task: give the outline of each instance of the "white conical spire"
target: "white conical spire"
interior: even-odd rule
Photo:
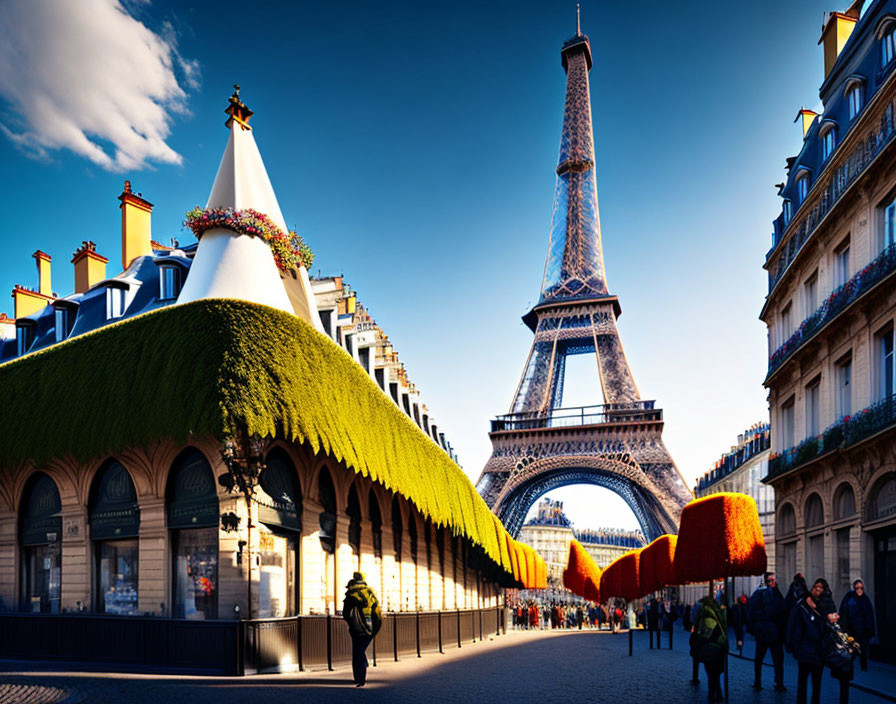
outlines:
[[[202,234],[192,265],[177,302],[182,303],[208,298],[230,298],[256,302],[298,315],[322,331],[322,327],[310,287],[301,287],[300,299],[295,306],[286,291],[269,245],[259,237],[239,234],[226,228],[212,228]],[[288,229],[248,122],[253,112],[240,102],[237,86],[227,111],[232,116],[226,121],[230,134],[206,207],[215,208],[251,209],[265,215],[285,233]],[[300,278],[307,280],[307,275],[302,269]]]

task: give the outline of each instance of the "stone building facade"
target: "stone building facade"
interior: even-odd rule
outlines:
[[[804,137],[799,154],[787,160],[787,178],[779,187],[784,207],[774,223],[773,244],[766,260],[770,289],[760,316],[768,327],[770,357],[767,377],[772,431],[772,450],[766,482],[775,489],[775,565],[783,583],[799,570],[810,580],[823,575],[829,580],[838,601],[853,579],[862,577],[875,605],[882,642],[878,654],[896,657],[896,510],[896,369],[893,352],[896,317],[896,119],[896,2],[876,0],[862,13],[862,2],[827,16],[820,43],[824,46],[825,77],[819,91],[824,112],[800,111]]]

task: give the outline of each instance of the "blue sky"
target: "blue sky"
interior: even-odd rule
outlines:
[[[558,49],[575,30],[575,2],[286,3],[186,2],[127,2],[131,22],[105,0],[56,5],[49,17],[42,1],[7,0],[0,8],[0,45],[14,42],[31,60],[0,51],[0,196],[5,217],[0,290],[37,283],[32,253],[39,247],[54,256],[53,288],[63,296],[73,288],[71,254],[83,239],[94,239],[115,274],[120,258],[119,194],[125,177],[154,204],[154,239],[192,241],[180,226],[185,210],[206,200],[226,139],[223,109],[236,81],[253,111],[255,135],[287,221],[316,251],[315,272],[344,275],[394,343],[474,482],[490,453],[488,420],[507,411],[532,338],[519,318],[538,298],[547,245],[565,85]],[[801,135],[793,120],[800,106],[817,107],[823,64],[819,37],[823,10],[846,9],[814,0],[796,3],[582,3],[582,31],[590,36],[594,58],[591,85],[603,243],[610,290],[622,300],[621,337],[641,393],[665,409],[667,445],[690,485],[749,425],[768,416],[762,380],[767,358],[765,327],[757,318],[767,288],[762,264],[779,204],[773,184],[783,179],[784,158],[799,151]],[[594,493],[563,490],[577,524],[634,523],[616,501],[594,509]],[[39,97],[28,72],[59,75]],[[83,21],[78,48],[71,26]],[[10,298],[0,309],[12,315]]]

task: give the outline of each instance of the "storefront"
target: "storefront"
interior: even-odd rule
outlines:
[[[31,478],[25,492],[20,532],[20,541],[22,553],[22,589],[21,610],[38,613],[60,613],[61,574],[61,519],[59,515],[61,504],[58,488],[53,480],[45,474],[37,473]]]

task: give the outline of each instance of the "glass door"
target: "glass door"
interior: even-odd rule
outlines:
[[[138,540],[107,541],[97,542],[98,611],[102,613],[125,615],[134,615],[139,613],[138,606]]]
[[[60,613],[61,565],[61,554],[59,542],[46,545],[25,547],[25,591],[23,609],[30,612],[39,613]]]

